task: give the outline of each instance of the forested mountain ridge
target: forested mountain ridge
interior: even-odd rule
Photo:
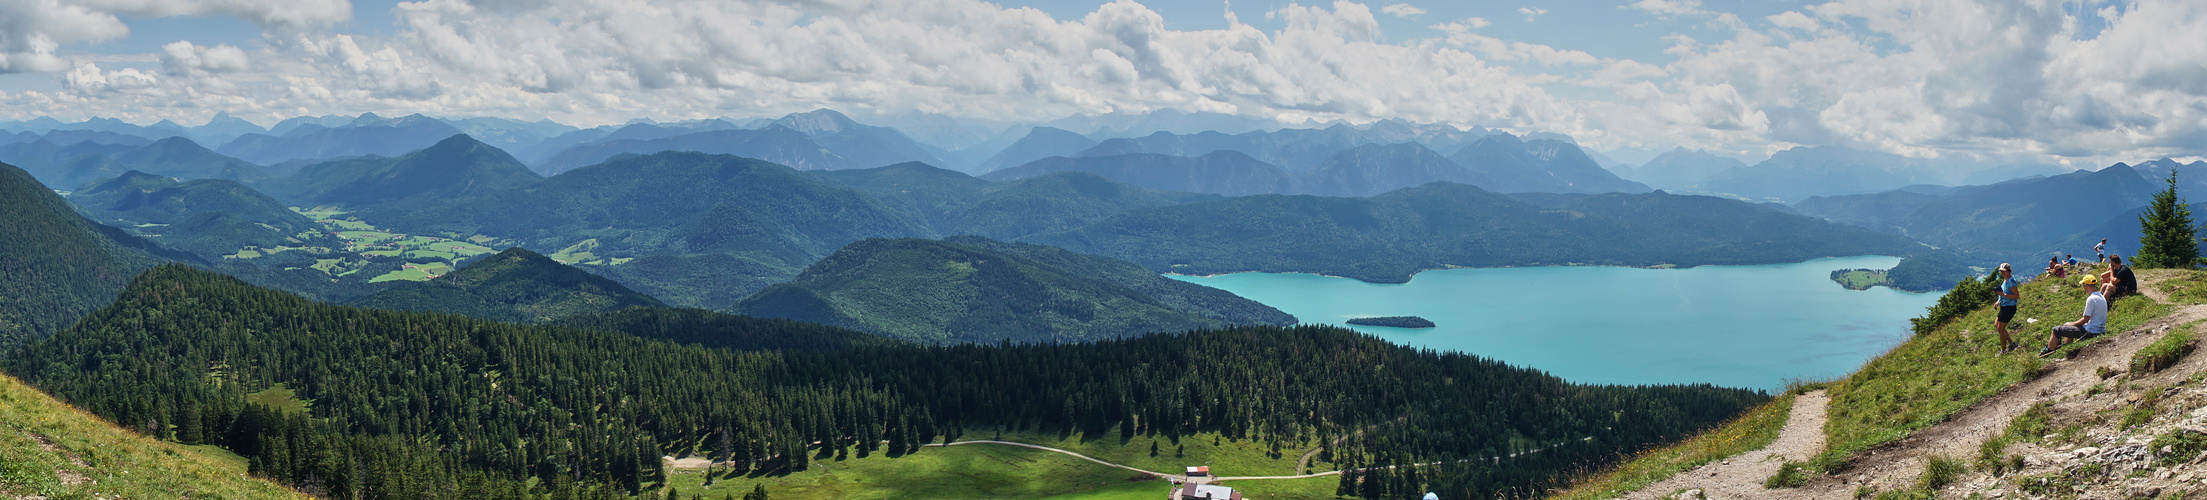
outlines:
[[[372,157],[313,164],[285,180],[268,183],[267,187],[280,197],[302,201],[301,205],[336,204],[369,210],[382,206],[415,203],[526,186],[541,181],[541,177],[503,151],[458,133],[425,148],[391,158]]]
[[[1234,196],[1293,192],[1295,179],[1285,170],[1233,150],[1221,150],[1194,157],[1186,157],[1144,153],[1105,156],[1049,157],[983,175],[982,179],[993,181],[1012,181],[1060,172],[1083,172],[1150,189]]]
[[[1406,282],[1416,271],[1441,268],[1558,265],[1686,266],[1800,261],[1815,257],[1876,254],[1905,255],[1921,245],[1905,238],[1785,213],[1737,201],[1659,193],[1559,196],[1555,200],[1604,200],[1605,205],[1545,208],[1471,186],[1439,182],[1365,198],[1264,195],[1129,211],[1076,230],[1033,236],[1024,241],[1053,245],[1075,252],[1126,259],[1158,272],[1209,274],[1249,271],[1312,272],[1386,283]]]
[[[986,342],[1080,342],[1244,324],[1292,325],[1294,317],[1232,294],[1163,278],[1130,263],[1076,254],[1042,246],[1005,244],[981,238],[963,238],[955,241],[871,239],[855,242],[820,260],[789,282],[772,286],[734,304],[733,311],[749,316],[792,319],[873,332],[904,340],[931,343]],[[1172,299],[1169,303],[1136,288],[1160,292]],[[1050,263],[1018,254],[1037,255]]]
[[[517,240],[523,246],[540,249],[588,248],[601,274],[674,305],[722,307],[748,293],[795,275],[798,270],[849,242],[871,237],[934,236],[927,225],[855,190],[825,182],[782,165],[734,156],[668,152],[620,159],[563,173],[522,189],[508,189],[436,203],[385,209],[384,213],[404,212],[378,222],[419,234],[483,234]]]
[[[659,300],[633,291],[615,282],[563,264],[526,249],[515,247],[476,260],[448,274],[423,282],[403,283],[354,301],[352,306],[430,312],[445,312],[498,321],[515,322],[544,322],[571,316],[616,311],[632,307],[665,307]]]
[[[495,323],[451,315],[397,312],[324,305],[185,266],[167,265],[142,274],[116,301],[60,335],[18,348],[0,364],[42,389],[115,422],[177,422],[155,434],[223,446],[251,459],[257,474],[335,497],[516,498],[532,491],[566,496],[580,490],[636,492],[657,478],[661,455],[687,453],[732,456],[743,470],[803,470],[814,456],[914,453],[922,442],[1001,428],[1107,435],[1208,435],[1259,442],[1304,439],[1337,444],[1329,460],[1345,468],[1502,455],[1526,442],[1567,444],[1491,466],[1439,468],[1424,478],[1452,494],[1537,489],[1554,483],[1563,471],[1601,462],[1716,423],[1768,396],[1750,391],[1691,386],[1636,387],[1582,386],[1492,360],[1407,348],[1337,327],[1247,327],[1081,344],[858,347],[830,352],[744,352],[674,345],[612,332]],[[304,414],[251,403],[245,397],[281,385],[296,395]]]
[[[151,244],[113,228],[87,220],[72,209],[66,201],[21,169],[0,162],[0,348],[45,337],[72,325],[78,318],[111,301],[133,275],[161,261]]]
[[[201,179],[182,182],[133,170],[69,194],[68,200],[104,222],[138,234],[154,236],[164,245],[215,262],[246,247],[272,248],[283,246],[338,246],[342,244],[312,220],[293,211],[280,202],[237,182],[221,179]]]

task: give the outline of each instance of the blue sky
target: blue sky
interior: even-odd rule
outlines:
[[[935,113],[987,123],[1038,121],[1070,115],[1171,109],[1228,113],[1287,122],[1389,119],[1569,134],[1597,150],[1698,148],[1750,158],[1801,145],[1838,145],[1910,155],[2090,165],[2207,153],[2207,24],[2207,3],[2190,0],[1687,0],[1195,2],[1063,0],[654,0],[631,2],[564,0],[0,0],[0,120],[107,116],[143,124],[167,118],[189,125],[222,111],[263,123],[304,114],[409,114],[550,119],[586,126],[636,119],[768,116],[826,106],[866,114]]]

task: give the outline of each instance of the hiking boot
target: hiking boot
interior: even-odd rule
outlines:
[[[2042,348],[2038,353],[2038,357],[2044,358],[2047,357],[2056,350],[2052,348]]]

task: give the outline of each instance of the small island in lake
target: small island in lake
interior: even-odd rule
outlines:
[[[1891,286],[1887,270],[1859,269],[1832,270],[1830,278],[1850,290],[1866,290],[1875,286]]]
[[[1347,324],[1366,326],[1378,326],[1402,328],[1435,328],[1435,324],[1429,320],[1415,316],[1393,316],[1389,317],[1378,317],[1356,318],[1348,320]]]

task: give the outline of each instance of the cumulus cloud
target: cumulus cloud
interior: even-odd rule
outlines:
[[[1431,25],[1438,36],[1389,42],[1374,15],[1415,16],[1425,12],[1400,2],[1379,8],[1348,1],[1284,5],[1265,14],[1277,28],[1259,29],[1229,15],[1224,29],[1169,30],[1162,15],[1130,0],[1113,1],[1073,20],[974,0],[777,1],[421,0],[398,4],[392,36],[349,36],[313,29],[343,19],[328,3],[300,2],[297,7],[247,0],[0,0],[0,71],[54,71],[60,91],[0,94],[0,119],[65,110],[146,121],[201,119],[217,110],[264,119],[326,113],[484,114],[601,124],[641,117],[665,119],[768,115],[826,107],[893,113],[917,111],[996,120],[1045,120],[1072,114],[1173,109],[1241,114],[1288,121],[1391,118],[1571,134],[1594,148],[1664,145],[1736,151],[1805,144],[1835,144],[1922,156],[1956,154],[2093,163],[2207,154],[2207,6],[2192,0],[2144,0],[2096,13],[2106,27],[2080,33],[2078,16],[2047,0],[1838,0],[1751,20],[1707,10],[1697,0],[1638,0],[1624,6],[1659,18],[1697,16],[1706,30],[1666,36],[1668,61],[1635,61],[1482,35],[1488,19],[1468,18]],[[115,15],[233,15],[264,23],[263,42],[241,47],[175,42],[135,64],[71,60],[54,52],[65,44],[124,36]],[[1546,11],[1528,7],[1518,12],[1534,19]]]
[[[178,41],[163,46],[163,51],[160,57],[165,72],[171,75],[186,76],[196,76],[243,71],[249,68],[249,59],[245,52],[234,46],[223,44],[211,47],[199,46],[187,41]]]
[[[66,43],[113,40],[127,35],[128,29],[112,14],[54,0],[0,0],[0,73],[37,72],[54,72],[69,68],[67,62],[55,55],[55,50]]]
[[[1548,12],[1546,9],[1531,7],[1519,7],[1518,12],[1526,16],[1526,21],[1531,22]]]
[[[1404,3],[1396,3],[1385,6],[1382,10],[1383,13],[1405,18],[1413,18],[1425,14],[1426,10]]]
[[[351,18],[352,7],[349,0],[71,0],[75,5],[101,12],[145,17],[198,16],[220,15],[237,17],[265,27],[322,27],[344,22]]]

